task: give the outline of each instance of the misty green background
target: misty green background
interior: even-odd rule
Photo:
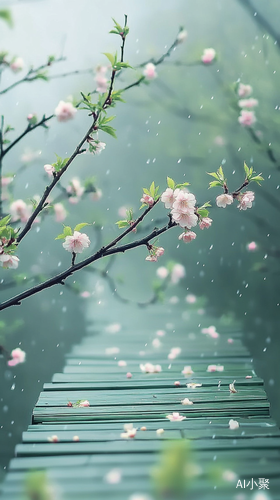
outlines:
[[[168,293],[179,296],[184,310],[186,292],[207,298],[207,311],[227,321],[238,321],[244,332],[244,341],[251,350],[257,374],[264,377],[273,415],[280,423],[279,381],[279,208],[280,161],[279,128],[280,49],[268,32],[257,24],[258,15],[263,14],[274,29],[278,28],[280,6],[278,1],[254,1],[257,16],[249,14],[238,0],[208,0],[140,1],[43,0],[38,1],[0,2],[0,7],[11,7],[14,23],[12,31],[1,21],[0,49],[24,58],[26,66],[43,64],[50,54],[65,55],[67,60],[50,68],[52,75],[95,67],[106,62],[103,52],[114,52],[119,46],[118,37],[108,34],[114,16],[120,23],[126,13],[130,30],[125,51],[125,58],[132,66],[162,54],[173,42],[181,25],[188,30],[188,38],[157,71],[159,77],[149,85],[129,90],[125,96],[126,102],[114,110],[118,140],[99,134],[108,145],[100,156],[84,155],[78,157],[65,177],[64,187],[72,177],[95,176],[104,197],[97,203],[88,198],[75,207],[66,203],[69,215],[65,222],[73,226],[80,221],[97,222],[103,226],[102,241],[106,242],[119,234],[116,224],[118,208],[125,205],[138,210],[142,189],[154,180],[164,191],[167,174],[179,182],[189,181],[199,203],[214,199],[219,190],[207,190],[209,179],[206,173],[216,170],[222,164],[232,191],[242,183],[244,160],[265,177],[264,187],[252,186],[256,194],[254,208],[245,212],[237,211],[236,205],[223,209],[212,208],[213,227],[207,231],[197,231],[198,238],[189,245],[179,244],[177,227],[159,239],[166,252],[158,264],[163,265],[170,259],[183,263],[188,274],[179,286]],[[11,326],[16,318],[23,322],[12,335],[6,335],[5,345],[10,349],[19,345],[27,352],[27,363],[10,370],[0,359],[0,451],[1,475],[13,453],[14,447],[29,422],[32,409],[43,383],[64,366],[63,356],[94,322],[95,309],[104,304],[110,291],[101,279],[84,271],[70,280],[78,282],[81,290],[88,290],[92,295],[87,301],[61,287],[55,287],[1,314],[1,319]],[[42,165],[55,162],[55,154],[69,156],[89,125],[87,113],[80,111],[72,122],[62,123],[52,120],[48,131],[39,129],[26,136],[5,158],[3,173],[20,171],[14,182],[14,197],[27,199],[41,193],[46,184]],[[16,130],[11,137],[15,137],[26,127],[26,116],[33,112],[40,116],[53,112],[59,101],[71,95],[78,99],[80,91],[89,92],[95,87],[92,73],[21,85],[0,98],[0,112]],[[60,241],[53,241],[62,228],[49,216],[22,241],[19,251],[20,271],[29,275],[33,272],[51,273],[69,266],[70,255],[64,251]],[[141,248],[117,258],[110,272],[117,281],[118,290],[123,296],[142,301],[152,296],[151,286],[158,265],[145,261],[146,250]],[[277,162],[271,162],[265,150],[254,143],[247,131],[238,124],[233,85],[238,79],[253,86],[253,97],[259,100],[256,129],[262,133],[264,147],[271,143]],[[219,59],[210,67],[199,63],[203,48],[214,47]],[[41,151],[40,156],[23,171],[20,158],[26,148]],[[133,81],[138,72],[129,71],[116,83],[119,88]],[[1,89],[13,83],[17,77],[7,70],[1,78]],[[93,246],[98,244],[100,235],[91,226],[88,231]],[[248,253],[245,245],[254,240],[260,247],[256,253]],[[19,289],[1,291],[1,300],[8,298]],[[163,206],[155,208],[155,219],[165,217]],[[1,270],[1,279],[10,280],[11,272]],[[216,136],[224,137],[225,146],[215,145]],[[104,306],[104,315],[110,320],[110,312]]]

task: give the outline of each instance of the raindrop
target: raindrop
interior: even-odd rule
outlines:
[[[162,124],[161,123],[161,121],[158,121],[158,125]]]
[[[266,346],[263,350],[263,352],[266,352],[267,350]]]
[[[58,267],[60,267],[62,263],[61,260],[58,264]]]
[[[63,306],[62,311],[64,314],[67,310],[67,307],[65,306]]]
[[[209,250],[212,250],[213,248],[213,243],[209,248]]]
[[[263,259],[267,259],[268,255],[266,253],[263,258]]]
[[[216,454],[213,458],[213,461],[216,461],[217,457]]]
[[[109,169],[106,171],[106,175],[109,175],[110,174],[110,170]]]
[[[37,234],[40,230],[40,227],[37,227],[36,230]]]
[[[223,166],[226,162],[226,159],[222,159],[222,162],[221,162]]]
[[[180,164],[182,160],[180,159],[182,158],[178,159],[177,163]]]
[[[237,151],[240,152],[241,151],[241,147],[239,147]]]
[[[60,295],[63,295],[63,291],[62,292],[61,290]]]
[[[168,369],[171,369],[171,366],[173,365],[169,364]]]
[[[215,99],[214,98],[214,96],[211,96],[211,100]]]
[[[275,382],[274,379],[270,379],[268,383],[269,383],[270,386],[273,386]]]
[[[150,163],[150,159],[149,158],[146,162],[146,164],[149,164]]]
[[[28,182],[27,184],[26,182],[25,189],[27,189],[29,185]]]
[[[152,161],[154,164],[156,162],[156,158],[155,157]]]
[[[257,16],[257,12],[255,12],[254,15],[255,18]],[[257,37],[256,36],[256,38],[257,38]]]
[[[16,389],[15,388],[15,384],[16,383],[12,384],[11,389],[12,390]]]

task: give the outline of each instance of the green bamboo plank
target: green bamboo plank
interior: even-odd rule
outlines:
[[[37,424],[28,426],[28,432],[48,431],[75,430],[103,430],[107,429],[114,430],[123,431],[123,424],[128,420],[124,421],[120,420],[103,423],[96,422],[92,423],[70,423],[66,424],[60,423]],[[229,427],[229,421],[228,417],[220,417],[214,416],[210,418],[201,417],[199,418],[193,418],[189,417],[184,420],[176,422],[172,422],[167,421],[168,429],[205,429],[205,427],[210,426],[214,429],[224,429]],[[238,418],[239,425],[245,432],[248,430],[265,430],[269,433],[270,431],[275,432],[280,432],[275,421],[270,418],[251,416],[253,417],[242,418]],[[142,419],[134,422],[134,426],[139,429],[144,426],[149,430],[154,430],[158,429],[158,423],[153,421],[146,421]]]
[[[178,439],[182,436],[189,440],[206,439],[206,438],[211,439],[215,438],[222,439],[243,439],[243,437],[264,437],[271,438],[280,437],[280,433],[278,430],[269,433],[265,430],[260,431],[252,430],[243,431],[239,429],[233,431],[229,429],[219,430],[221,429],[208,429],[204,430],[200,429],[196,430],[184,430],[182,433],[178,430],[169,430],[165,428],[165,432],[159,436],[156,434],[156,430],[138,431],[134,439],[138,440],[161,439],[165,440]],[[90,442],[116,440],[120,440],[120,431],[118,432],[109,429],[103,432],[99,430],[93,431],[57,431],[56,434],[59,442],[72,442],[77,435],[80,442]],[[49,431],[22,432],[22,443],[31,443],[48,442],[52,435]]]
[[[123,439],[119,441],[88,442],[62,443],[45,443],[22,444],[16,445],[16,452],[17,456],[27,456],[58,455],[94,453],[102,454],[103,453],[115,453],[126,452],[135,453],[150,452],[155,453],[161,451],[163,442],[159,439],[153,440],[145,440]],[[224,440],[226,439],[199,440],[195,441],[193,446],[195,450],[205,450],[218,451],[222,449],[230,449],[233,453],[244,449],[261,450],[275,449],[279,451],[280,445],[280,438],[269,439],[263,438],[245,438],[239,439]]]
[[[202,377],[191,376],[186,379],[179,376],[168,376],[168,373],[163,373],[137,375],[137,380],[132,379],[128,380],[123,380],[122,386],[133,387],[139,380],[139,384],[143,387],[151,386],[151,382],[156,387],[166,387],[174,386],[174,381],[180,381],[181,385],[191,382],[200,383],[204,386],[217,386],[221,380],[221,385],[229,385],[233,380],[233,377],[222,377],[220,374],[209,378],[200,376]],[[96,380],[94,374],[87,373],[79,374],[75,374],[55,373],[52,379],[52,383],[72,383],[70,384],[81,382],[83,383],[88,382],[94,383],[96,388],[98,387],[103,390],[109,383],[111,388],[118,390],[119,384],[116,384],[117,376],[112,376],[109,378],[109,382],[106,382],[106,378],[102,377],[102,380]],[[253,380],[242,377],[235,376],[234,380],[236,380],[235,386],[237,387],[241,385],[251,385]],[[263,383],[262,379],[257,378],[257,383],[262,385]],[[247,374],[254,377],[253,372]],[[122,373],[123,378],[127,376]]]
[[[9,470],[24,470],[56,468],[81,467],[83,468],[90,465],[97,465],[106,464],[112,466],[117,465],[134,463],[140,465],[144,463],[155,464],[155,457],[154,453],[141,452],[140,454],[120,451],[118,454],[105,453],[88,455],[82,453],[78,455],[67,454],[63,456],[63,461],[59,455],[23,456],[12,459],[9,465]],[[279,449],[265,449],[265,456],[257,454],[254,449],[246,449],[242,450],[242,454],[235,454],[235,462],[232,450],[223,449],[216,451],[214,455],[212,450],[196,450],[195,456],[198,462],[211,462],[215,461],[218,464],[231,464],[237,462],[247,466],[249,463],[253,465],[260,464],[269,464],[279,466],[280,453]]]

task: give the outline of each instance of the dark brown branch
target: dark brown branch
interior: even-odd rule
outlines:
[[[57,284],[61,284],[64,285],[65,280],[79,270],[106,256],[118,253],[123,253],[131,249],[141,246],[147,246],[151,240],[163,233],[176,226],[177,224],[169,220],[168,224],[159,229],[155,228],[152,232],[142,239],[118,247],[112,248],[114,246],[132,230],[149,212],[154,207],[148,207],[140,217],[125,231],[117,238],[106,246],[97,251],[95,254],[84,260],[72,266],[58,275],[47,280],[42,283],[31,288],[0,304],[0,310],[3,310],[14,305],[20,305],[23,300]]]

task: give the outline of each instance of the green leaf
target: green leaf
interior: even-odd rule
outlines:
[[[153,199],[155,195],[155,185],[154,180],[151,184],[149,190],[150,188],[150,194]]]
[[[115,138],[117,138],[115,131],[115,129],[114,128],[110,126],[105,126],[107,125],[103,126],[103,125],[99,127],[99,129],[110,135]]]
[[[185,183],[181,183],[176,185],[175,188],[181,189],[182,188],[190,185],[190,183],[186,182]]]
[[[223,184],[219,181],[213,181],[209,183],[209,188],[215,187],[218,186],[223,186]]]
[[[121,221],[117,221],[116,224],[121,229],[126,227],[129,226],[129,222],[128,224],[127,220],[119,220]]]
[[[109,34],[115,34],[119,35],[119,31],[115,30],[111,30],[110,32],[109,30]]]
[[[0,220],[0,227],[6,226],[10,221],[11,217],[12,216],[8,215],[6,216]]]
[[[49,79],[48,76],[47,71],[43,71],[45,72],[38,72],[36,75],[35,79],[40,79],[46,81],[50,80]]]
[[[118,32],[119,33],[123,31],[123,30],[122,26],[118,23],[116,21],[113,17],[112,19],[115,25],[115,27]]]
[[[213,172],[207,174],[213,177],[218,180],[219,180],[219,175],[218,177],[217,173]]]
[[[10,28],[14,27],[13,26],[13,21],[12,16],[10,10],[6,9],[1,9],[0,12],[0,18],[7,23]]]
[[[55,240],[64,239],[65,237],[63,233],[59,234],[55,239]]]
[[[257,176],[252,177],[251,176],[250,181],[254,181],[255,182],[259,185],[261,185],[260,182],[261,181],[265,180],[264,179],[261,175],[257,175]]]
[[[199,208],[198,210],[197,208],[197,212],[200,216],[201,217],[203,218],[208,216],[209,215],[209,211],[208,210],[203,208]]]
[[[173,191],[175,188],[175,183],[173,179],[169,177],[167,177],[167,183],[168,187],[172,189]]]
[[[110,122],[114,119],[115,119],[116,116],[114,115],[109,117],[104,117],[101,122],[101,124],[105,124]]]
[[[74,231],[79,231],[84,227],[89,225],[91,224],[85,223],[79,223],[81,224],[77,224],[74,229]]]
[[[220,166],[217,172],[218,175],[220,180],[224,180],[224,175],[223,171],[222,166]]]
[[[247,179],[250,175],[250,170],[246,163],[244,161],[244,169],[246,177]]]
[[[114,66],[115,58],[115,56],[113,54],[109,53],[103,53],[107,58],[110,62],[112,66]]]
[[[64,237],[69,236],[73,235],[72,230],[70,226],[64,226],[64,230],[63,231]]]
[[[143,188],[144,195],[145,194],[150,195],[150,191],[146,188]]]

